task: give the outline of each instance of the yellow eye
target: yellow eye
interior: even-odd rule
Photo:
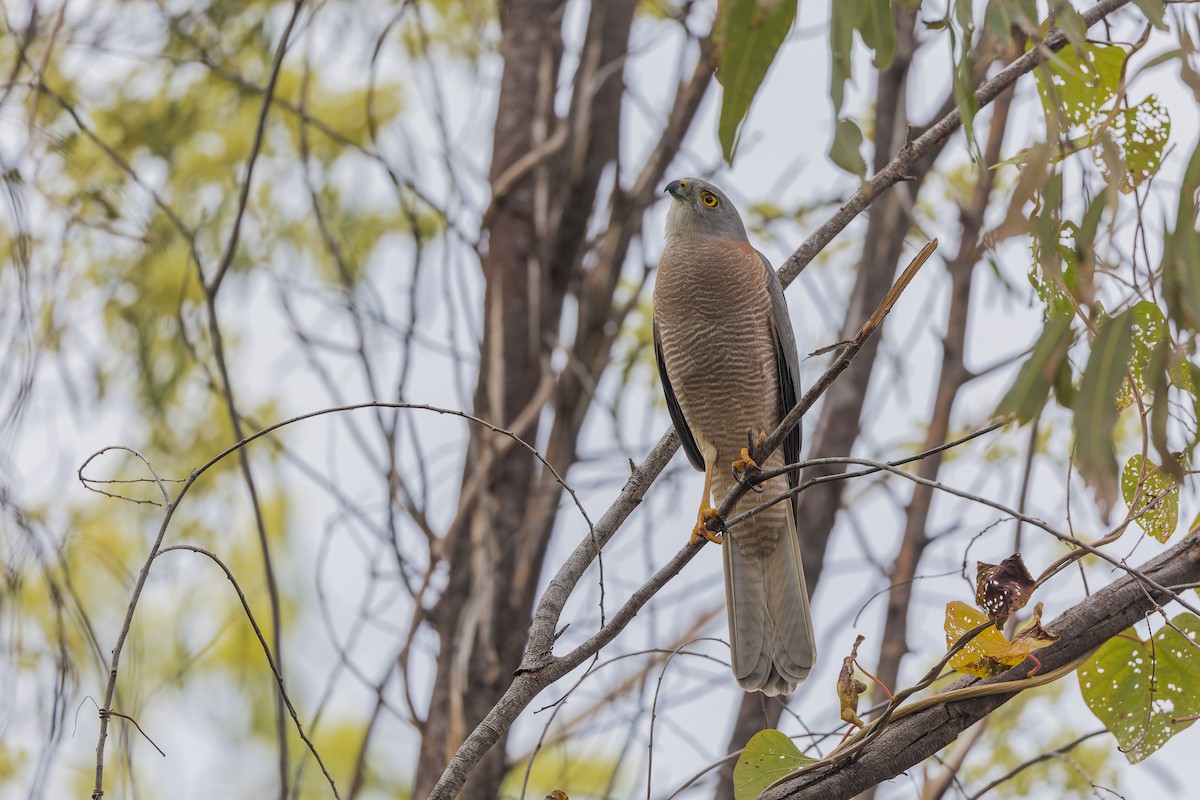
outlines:
[[[700,197],[701,201],[706,207],[713,208],[717,207],[719,204],[719,199],[713,194],[709,192],[703,192]]]

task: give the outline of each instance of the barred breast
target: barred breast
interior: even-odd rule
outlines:
[[[715,462],[714,498],[718,503],[734,484],[729,465],[747,444],[747,434],[757,437],[760,431],[770,432],[779,422],[777,366],[770,319],[772,311],[766,284],[766,270],[757,252],[747,242],[713,241],[689,242],[670,238],[660,264],[654,292],[654,311],[666,371],[681,409],[705,459]],[[790,511],[788,503],[780,503],[730,533],[735,543],[746,556],[773,551]],[[739,503],[738,512],[788,490],[785,476],[771,481],[764,494],[750,494]],[[763,468],[782,466],[782,455],[777,452]]]

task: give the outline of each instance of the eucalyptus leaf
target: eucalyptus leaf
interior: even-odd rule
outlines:
[[[1082,476],[1095,491],[1098,501],[1106,514],[1116,497],[1118,472],[1113,439],[1118,416],[1117,395],[1125,377],[1132,348],[1133,312],[1126,311],[1108,321],[1099,331],[1086,366],[1075,405],[1076,464]]]
[[[1117,184],[1122,192],[1128,193],[1154,175],[1160,167],[1165,147],[1168,141],[1171,127],[1169,113],[1155,95],[1150,95],[1137,105],[1117,112],[1106,131],[1107,135],[1104,141],[1111,144],[1120,160]],[[1094,160],[1106,178],[1113,180],[1113,171],[1098,147],[1093,147]]]
[[[1197,229],[1197,208],[1196,193],[1200,188],[1200,143],[1193,152],[1183,178],[1175,220],[1176,228],[1164,237],[1161,269],[1163,280],[1163,292],[1170,318],[1177,328],[1194,332],[1200,329],[1200,233]]]
[[[1050,388],[1059,380],[1060,368],[1065,362],[1065,358],[1071,343],[1071,316],[1058,316],[1047,322],[1030,355],[1020,369],[1014,382],[997,407],[994,416],[1014,415],[1023,424],[1030,422],[1046,402]]]
[[[1164,21],[1165,3],[1161,0],[1134,0],[1134,4],[1145,14],[1147,18],[1154,27],[1160,30],[1168,30]]]
[[[1135,403],[1134,388],[1143,396],[1148,393],[1155,373],[1162,370],[1162,347],[1167,341],[1167,322],[1160,308],[1152,302],[1144,300],[1138,302],[1132,309],[1132,350],[1129,362],[1129,372],[1133,382],[1132,386],[1127,376],[1118,398],[1118,408],[1123,409]]]
[[[861,149],[864,139],[862,131],[854,121],[846,118],[842,118],[837,121],[834,136],[829,155],[831,160],[840,168],[861,178],[865,176],[866,170],[866,163],[861,153]]]
[[[718,126],[719,138],[726,161],[731,164],[736,151],[741,128],[756,94],[796,17],[797,0],[720,0],[714,34],[718,50],[717,78],[724,88]]]
[[[880,70],[887,69],[894,59],[896,48],[896,31],[893,19],[890,0],[863,0],[863,17],[860,29],[864,43],[875,51],[874,66]]]

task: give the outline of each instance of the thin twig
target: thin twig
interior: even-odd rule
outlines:
[[[259,642],[277,685],[279,695],[284,701],[296,728],[298,734],[318,763],[329,784],[335,799],[340,797],[335,783],[314,745],[305,732],[297,713],[285,689],[284,680],[263,634],[251,610],[247,599],[231,570],[215,553],[195,545],[181,544],[163,548],[159,551],[159,555],[171,552],[181,552],[190,551],[206,556],[220,567],[236,592],[247,619],[250,623]]]
[[[135,719],[131,716],[110,710],[101,710],[100,715],[102,718],[107,717],[117,717],[128,721],[132,723],[146,740],[159,752],[162,757],[166,757],[165,752],[148,736]]]

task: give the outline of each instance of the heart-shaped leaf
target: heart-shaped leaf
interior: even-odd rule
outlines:
[[[1093,657],[1078,670],[1078,679],[1083,697],[1089,708],[1116,738],[1122,751],[1131,763],[1137,763],[1152,754],[1174,735],[1192,724],[1187,718],[1200,713],[1200,618],[1184,613],[1172,620],[1174,627],[1164,627],[1148,641],[1141,640],[1132,629],[1113,637],[1100,648]]]
[[[816,759],[803,755],[789,737],[777,730],[767,729],[755,734],[747,743],[734,768],[733,777],[735,800],[753,800],[769,786],[807,764],[814,763]]]

